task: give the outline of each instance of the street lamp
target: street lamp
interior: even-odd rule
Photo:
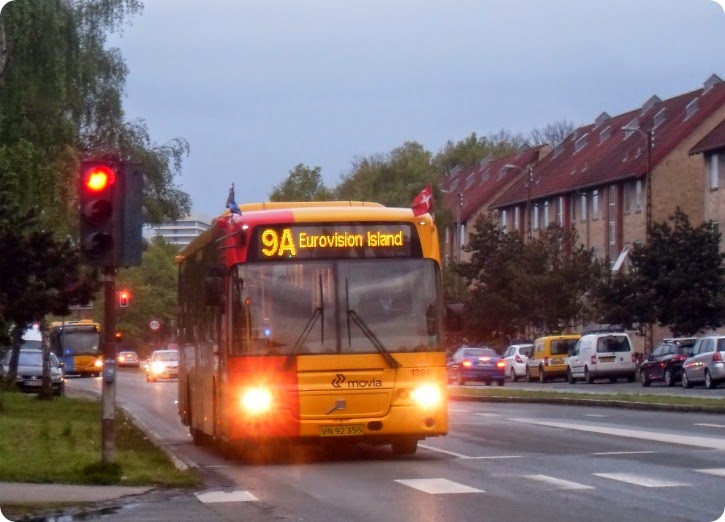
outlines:
[[[646,201],[645,205],[646,219],[646,243],[649,243],[651,239],[652,221],[652,199],[651,176],[651,156],[653,136],[654,129],[642,130],[638,127],[623,126],[621,130],[630,132],[635,131],[645,138],[647,147],[647,158],[645,178],[646,190]],[[651,323],[645,326],[644,335],[644,350],[645,354],[651,353],[653,342],[653,325]]]
[[[651,238],[652,218],[652,200],[651,177],[651,158],[653,135],[653,129],[643,130],[637,127],[624,126],[621,130],[631,132],[637,132],[645,138],[647,147],[647,158],[645,179],[646,189],[646,201],[645,205],[646,219],[646,241],[649,242]]]
[[[526,218],[527,237],[530,241],[532,237],[531,214],[530,208],[531,198],[531,188],[533,177],[533,170],[530,165],[525,168],[511,164],[507,164],[502,168],[509,170],[517,170],[526,173],[527,177],[526,188],[527,186],[526,208],[525,206]]]

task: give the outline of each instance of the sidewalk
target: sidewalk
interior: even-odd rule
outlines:
[[[132,495],[139,495],[151,491],[152,487],[101,486],[87,485],[41,484],[15,483],[0,483],[0,510],[3,506],[16,505],[33,505],[51,503],[81,503],[106,501]]]

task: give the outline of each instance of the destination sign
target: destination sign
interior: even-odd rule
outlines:
[[[251,259],[267,260],[327,258],[419,257],[421,252],[419,239],[410,223],[376,223],[332,224],[295,224],[264,226],[256,227],[250,252]]]

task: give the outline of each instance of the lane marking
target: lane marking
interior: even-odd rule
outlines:
[[[693,470],[699,473],[702,473],[721,477],[725,477],[725,468],[709,468],[705,469],[699,469]]]
[[[512,421],[558,428],[583,431],[646,440],[650,442],[660,442],[701,447],[711,449],[725,450],[725,438],[719,437],[710,437],[686,435],[681,435],[643,430],[638,430],[600,426],[593,426],[575,423],[548,421],[540,421],[535,419],[519,418],[511,418]]]
[[[657,452],[653,451],[614,451],[612,452],[602,452],[592,453],[591,455],[599,456],[616,455],[625,455],[648,454],[653,454]]]
[[[585,417],[605,418],[609,417],[608,415],[598,414],[584,414]]]
[[[637,474],[623,473],[593,473],[597,476],[649,488],[676,487],[691,486],[691,484],[656,478]]]
[[[398,479],[395,481],[406,486],[431,494],[449,494],[472,493],[483,493],[484,491],[445,479],[441,478],[434,478],[430,479]]]
[[[725,425],[714,424],[706,423],[697,423],[693,424],[696,426],[707,427],[720,428],[725,429]]]
[[[581,484],[574,482],[556,478],[544,475],[524,475],[524,477],[546,483],[552,485],[558,489],[575,490],[582,490],[597,489],[593,487]]]
[[[458,453],[452,451],[446,450],[423,444],[419,444],[418,447],[448,455],[461,459],[473,460],[478,459],[502,459],[521,458],[521,455],[513,455],[491,456],[471,456]]]
[[[239,490],[234,491],[218,491],[203,493],[197,493],[196,496],[199,501],[203,503],[213,503],[236,502],[257,501],[257,498],[247,491]]]

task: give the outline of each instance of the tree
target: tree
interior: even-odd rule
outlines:
[[[332,199],[332,191],[326,188],[322,179],[320,166],[310,168],[300,163],[290,172],[288,177],[283,182],[278,185],[274,186],[270,196],[270,201],[323,201]]]
[[[552,224],[527,243],[519,233],[505,233],[491,216],[480,216],[474,226],[474,231],[465,250],[471,253],[470,260],[459,264],[457,268],[467,285],[470,297],[466,301],[468,329],[475,335],[489,339],[514,337],[532,329],[537,333],[559,332],[579,322],[586,311],[586,295],[599,276],[600,267],[592,252],[580,245],[575,231]]]
[[[396,206],[409,207],[414,197],[427,185],[435,183],[438,177],[437,172],[431,163],[431,154],[421,145],[415,142],[407,142],[386,155],[379,155],[356,160],[351,173],[344,176],[335,191],[336,197],[345,200],[373,201],[388,206]]]
[[[628,273],[611,278],[612,286],[600,288],[597,294],[601,316],[608,320],[615,319],[627,326],[639,327],[656,322],[671,329],[674,336],[691,336],[707,328],[716,328],[722,325],[725,314],[725,255],[719,251],[720,233],[709,223],[704,223],[696,227],[692,226],[687,215],[678,208],[668,222],[653,224],[650,239],[647,244],[634,246],[630,254],[631,269]]]
[[[433,160],[433,165],[440,174],[446,173],[458,166],[466,168],[474,166],[487,157],[499,158],[512,153],[526,142],[523,137],[513,135],[503,130],[487,137],[480,137],[474,132],[466,138],[455,143],[449,140]]]
[[[548,124],[542,129],[536,128],[531,131],[529,137],[529,143],[533,146],[535,146],[547,144],[554,148],[566,139],[574,130],[574,124],[565,120]]]

